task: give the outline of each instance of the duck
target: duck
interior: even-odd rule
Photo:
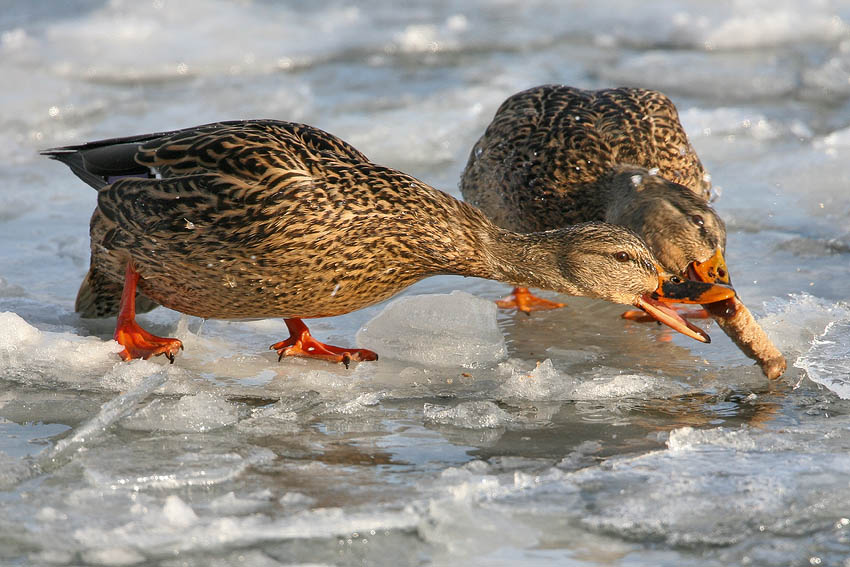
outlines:
[[[549,84],[531,88],[507,97],[471,151],[459,185],[464,199],[482,210],[499,227],[518,232],[545,231],[587,221],[602,221],[627,227],[642,237],[665,269],[686,279],[732,286],[725,260],[726,230],[724,222],[710,204],[711,179],[687,137],[673,101],[659,91],[630,87],[587,90],[564,85]],[[561,307],[565,304],[533,296],[526,287],[516,287],[511,295],[499,302],[500,306],[527,312]],[[649,321],[642,312],[628,312],[623,317]],[[683,313],[690,317],[707,317],[704,309]],[[723,313],[720,302],[713,312]]]
[[[688,281],[664,269],[641,238],[625,227],[601,221],[523,234],[496,226],[481,210],[400,171],[371,162],[362,152],[333,135],[310,125],[274,120],[242,120],[213,123],[186,129],[103,140],[45,150],[41,153],[68,166],[75,175],[97,191],[97,204],[90,221],[91,261],[76,298],[75,309],[84,319],[117,316],[114,339],[124,347],[119,356],[125,360],[163,355],[172,362],[183,345],[178,339],[154,336],[139,325],[135,316],[159,305],[196,317],[235,320],[283,318],[291,336],[270,346],[279,357],[298,356],[344,363],[378,360],[374,351],[325,344],[312,337],[303,319],[336,316],[380,302],[425,277],[444,274],[478,277],[636,306],[695,340],[708,341],[707,335],[667,307],[668,302],[703,302],[730,297],[734,292],[726,285]]]

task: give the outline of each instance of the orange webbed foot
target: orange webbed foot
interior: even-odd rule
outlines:
[[[172,364],[178,351],[183,349],[182,341],[174,338],[164,338],[156,336],[142,329],[134,320],[123,324],[116,328],[114,339],[126,348],[118,354],[125,362],[135,358],[149,359],[153,356],[165,355]]]
[[[509,296],[496,301],[497,306],[504,309],[514,308],[529,315],[533,311],[537,311],[557,309],[565,306],[566,304],[559,302],[552,301],[533,295],[526,287],[516,287]]]
[[[153,356],[164,354],[173,364],[176,353],[183,348],[181,340],[171,338],[164,338],[153,335],[140,327],[135,320],[135,299],[137,286],[141,278],[140,274],[136,271],[132,261],[129,261],[126,266],[124,286],[120,303],[116,329],[113,338],[125,348],[119,354],[125,362],[135,358],[147,359]]]
[[[352,361],[374,361],[378,359],[378,355],[373,351],[365,349],[352,349],[323,344],[313,338],[305,324],[299,319],[286,319],[285,322],[290,332],[290,337],[283,341],[278,342],[270,346],[270,350],[276,350],[280,360],[287,356],[294,356],[320,359],[343,364],[348,368]]]

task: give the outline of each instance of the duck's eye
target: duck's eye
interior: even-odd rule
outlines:
[[[691,218],[692,222],[698,226],[703,227],[705,223],[703,217],[700,215],[693,215]]]
[[[621,262],[626,262],[631,260],[631,256],[626,252],[622,251],[618,252],[617,251],[614,255],[615,259]]]
[[[674,275],[670,277],[670,281],[674,284],[681,284],[683,280],[678,276]]]

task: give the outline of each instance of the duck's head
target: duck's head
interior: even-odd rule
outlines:
[[[689,279],[664,269],[642,239],[630,230],[618,225],[594,222],[562,229],[570,232],[568,245],[558,254],[561,282],[551,287],[557,291],[607,300],[618,303],[633,305],[645,311],[661,322],[682,333],[702,342],[710,342],[708,334],[686,321],[665,303],[713,303],[734,297],[734,289],[725,285]]]
[[[690,280],[731,285],[731,281],[725,262],[726,229],[723,221],[702,197],[685,187],[639,167],[620,167],[613,171],[607,183],[611,192],[611,206],[607,212],[606,220],[630,228],[642,236],[661,264],[668,270]]]

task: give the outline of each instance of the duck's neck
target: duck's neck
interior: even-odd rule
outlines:
[[[645,199],[645,195],[638,190],[645,181],[648,173],[623,171],[618,168],[612,170],[600,179],[598,194],[602,201],[604,209],[604,221],[610,223],[627,227],[639,233],[641,228],[638,224],[639,213],[642,208],[641,204]]]
[[[418,264],[425,269],[418,277],[441,274],[452,274],[491,279],[519,286],[540,288],[576,295],[584,295],[579,288],[565,281],[564,273],[570,271],[570,250],[575,248],[572,243],[575,239],[572,227],[536,233],[522,234],[499,228],[478,209],[462,202],[447,198],[441,200],[448,210],[446,214],[437,219],[429,219],[429,226],[435,223],[443,225],[436,233],[441,235],[437,240],[430,240],[435,234],[433,229],[423,236],[415,252],[419,255]]]
[[[494,227],[488,236],[490,244],[484,248],[485,252],[484,273],[475,275],[519,286],[547,289],[573,295],[583,295],[579,287],[570,283],[563,275],[570,272],[570,228],[525,234],[516,233]]]

